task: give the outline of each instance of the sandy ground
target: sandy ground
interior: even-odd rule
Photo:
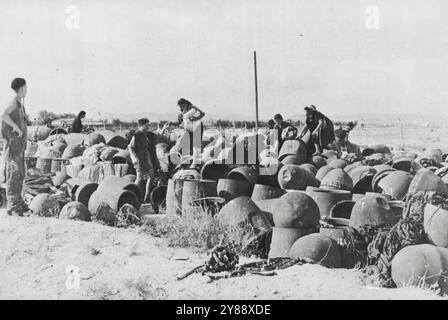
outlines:
[[[206,256],[187,249],[169,248],[163,239],[156,238],[135,230],[127,230],[108,227],[97,224],[45,218],[17,218],[7,216],[2,209],[0,215],[0,299],[200,299],[386,299],[440,299],[432,292],[416,288],[388,289],[365,286],[361,272],[354,270],[332,270],[316,265],[295,266],[285,270],[277,271],[277,276],[267,277],[252,275],[209,282],[207,277],[195,274],[181,281],[176,280],[176,276],[182,274],[203,262]],[[76,270],[79,270],[79,288],[76,281]],[[67,273],[67,269],[74,270],[72,275]]]

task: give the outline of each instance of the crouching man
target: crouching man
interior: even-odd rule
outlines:
[[[27,85],[25,80],[21,78],[17,78],[12,81],[11,87],[15,92],[15,98],[11,101],[1,117],[1,131],[4,142],[4,150],[2,167],[4,176],[6,180],[7,214],[15,216],[22,216],[29,210],[24,201],[22,196],[22,192],[26,169],[24,155],[27,143],[27,118],[24,107],[22,102],[26,95],[27,91]]]
[[[129,144],[129,149],[131,158],[136,171],[136,179],[135,183],[139,186],[142,193],[142,199],[144,203],[150,202],[150,197],[154,182],[156,173],[160,170],[160,165],[157,156],[154,135],[153,133],[149,131],[149,121],[146,117],[138,120],[138,130],[133,135]]]

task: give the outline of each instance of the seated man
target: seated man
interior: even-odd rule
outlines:
[[[348,141],[348,132],[349,130],[342,128],[338,128],[335,132],[335,140],[331,145],[331,149],[338,152],[338,154],[339,158],[342,154],[352,154],[358,157],[361,155],[360,147]]]

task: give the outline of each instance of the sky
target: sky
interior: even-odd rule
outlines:
[[[253,50],[257,51],[260,119],[266,119],[279,112],[286,116],[303,113],[303,107],[311,103],[327,115],[363,113],[447,113],[448,89],[448,2],[444,0],[306,0],[273,1],[261,0],[166,0],[162,1],[140,0],[1,0],[0,5],[0,101],[4,107],[11,96],[10,83],[14,77],[24,77],[29,85],[26,108],[32,115],[43,109],[52,111],[78,113],[82,108],[93,118],[102,113],[178,112],[176,102],[181,97],[187,98],[207,113],[227,115],[255,115]]]

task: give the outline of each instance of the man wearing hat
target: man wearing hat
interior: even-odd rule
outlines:
[[[23,101],[27,93],[27,86],[26,81],[22,78],[17,78],[12,81],[11,86],[15,93],[15,97],[8,105],[1,117],[1,131],[4,141],[3,166],[6,182],[7,214],[15,216],[21,216],[29,210],[23,199],[22,194],[23,184],[26,172],[24,154],[27,143],[27,116],[24,108]]]
[[[274,128],[277,130],[278,144],[278,149],[280,149],[281,148],[284,141],[282,134],[285,129],[291,127],[291,124],[283,120],[283,118],[281,114],[276,114],[274,117],[275,124]]]
[[[146,117],[138,120],[138,129],[132,136],[128,147],[133,165],[136,170],[136,179],[135,184],[139,186],[143,196],[142,199],[144,203],[150,202],[150,197],[155,178],[155,172],[160,170],[160,164],[157,157],[154,135],[153,133],[149,131],[149,121]]]
[[[321,154],[324,147],[326,147],[335,140],[334,126],[331,120],[327,117],[318,111],[314,105],[310,105],[304,108],[306,112],[306,122],[304,127],[301,133],[298,138],[303,140],[307,146],[307,149],[310,154]],[[310,133],[307,135],[305,134]]]

